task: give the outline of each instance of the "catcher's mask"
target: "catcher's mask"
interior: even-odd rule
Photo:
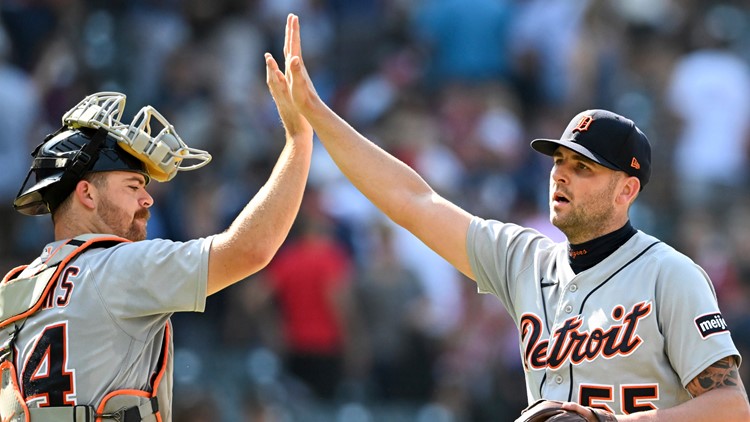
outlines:
[[[32,153],[33,161],[28,174],[14,202],[14,208],[21,213],[29,215],[39,215],[53,212],[74,189],[76,184],[88,172],[122,170],[139,172],[145,176],[147,182],[152,179],[162,182],[171,180],[179,170],[192,170],[203,166],[211,160],[210,154],[201,150],[190,148],[182,141],[172,125],[151,106],[143,107],[130,124],[124,124],[119,121],[125,105],[126,95],[113,92],[100,92],[87,97],[62,117],[63,127],[46,138]],[[152,131],[152,119],[162,127],[157,131]],[[185,160],[196,160],[196,164],[186,165]]]

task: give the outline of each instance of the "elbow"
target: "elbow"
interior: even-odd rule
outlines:
[[[242,257],[242,267],[244,267],[248,274],[246,276],[252,275],[266,267],[274,257],[280,247],[272,247],[269,245],[257,245],[257,247],[250,248]]]
[[[381,209],[394,223],[410,231],[424,224],[424,215],[423,210],[431,209],[434,205],[442,201],[438,194],[429,188],[419,192],[410,192],[399,199],[393,201],[390,208]]]
[[[228,280],[227,284],[231,284],[254,274],[266,267],[271,261],[280,247],[280,245],[273,244],[269,242],[261,240],[254,242],[244,242],[229,241],[230,237],[224,237],[221,235],[213,242],[210,258],[210,265],[217,270],[217,274],[221,274],[223,279]]]

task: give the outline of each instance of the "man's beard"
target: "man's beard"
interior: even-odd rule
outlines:
[[[569,239],[577,239],[583,237],[592,239],[602,234],[600,231],[603,227],[607,227],[607,224],[610,220],[613,213],[612,207],[603,208],[602,206],[594,209],[573,209],[564,217],[553,217],[551,222],[566,235]]]
[[[582,239],[590,240],[605,234],[613,215],[615,214],[615,209],[609,197],[611,192],[615,189],[617,181],[613,178],[606,189],[598,192],[598,201],[590,204],[585,207],[572,207],[564,217],[554,215],[551,210],[550,219],[551,223],[563,232],[569,240],[574,239],[575,243],[581,243],[577,241]]]
[[[98,210],[99,217],[115,232],[113,234],[125,238],[132,241],[146,240],[146,229],[140,227],[136,224],[136,220],[142,219],[147,222],[150,217],[150,212],[148,208],[143,208],[137,211],[131,220],[128,216],[118,208],[110,201],[106,197],[102,197]]]

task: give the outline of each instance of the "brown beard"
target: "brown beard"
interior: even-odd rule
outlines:
[[[142,219],[146,221],[150,218],[150,212],[148,208],[142,208],[136,212],[132,219],[128,218],[123,211],[119,209],[110,201],[106,197],[102,197],[98,210],[99,217],[113,230],[112,234],[134,241],[146,240],[146,230],[141,230],[135,223],[136,220]]]
[[[607,224],[611,219],[614,212],[614,208],[609,202],[609,196],[614,190],[618,180],[613,176],[605,190],[599,192],[599,197],[600,201],[585,208],[578,207],[571,210],[565,219],[556,219],[551,215],[551,222],[565,234],[568,239],[575,243],[581,243],[580,239],[590,240],[606,233],[600,230],[608,225]]]

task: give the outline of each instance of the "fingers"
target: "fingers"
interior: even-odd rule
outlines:
[[[282,83],[285,87],[286,83],[284,74],[280,70],[277,63],[270,53],[265,53],[264,57],[266,63],[267,77],[266,81],[271,89],[273,94],[275,84]]]
[[[306,69],[304,67],[300,57],[299,56],[295,56],[290,59],[288,63],[289,75],[289,79],[293,88],[302,88],[307,89],[306,85],[309,85],[308,80],[309,78],[306,73]]]
[[[597,422],[596,417],[590,409],[579,404],[574,402],[566,402],[561,405],[563,409],[575,412],[585,417],[587,421],[592,421]]]
[[[298,56],[301,52],[301,40],[299,28],[299,17],[290,13],[287,18],[285,31],[284,54],[287,59],[292,56]]]
[[[285,60],[287,61],[296,56],[301,56],[301,42],[299,21],[299,17],[290,13],[287,18],[285,33],[284,50]]]
[[[299,17],[295,15],[291,15],[289,18],[291,25],[291,55],[296,56],[301,58],[301,39],[300,32]]]
[[[293,83],[295,72],[298,76],[298,80],[303,80],[300,72],[299,61],[299,57],[293,57],[289,60],[287,60],[287,67],[286,72],[283,72],[276,61],[270,53],[265,53],[264,56],[266,64],[267,74],[266,81],[274,98],[278,100],[278,96],[282,94],[287,95],[289,94],[288,90]],[[294,71],[290,70],[290,66],[294,66]]]
[[[291,44],[292,38],[291,33],[293,24],[291,19],[295,16],[290,13],[287,18],[285,30],[285,36],[284,47],[283,51],[286,59],[291,53]]]
[[[286,78],[283,72],[279,68],[277,63],[270,53],[265,53],[266,69],[267,70],[266,81],[270,92],[277,106],[285,108],[290,101],[290,95]]]
[[[283,101],[289,98],[302,114],[318,99],[317,94],[310,79],[301,56],[301,42],[299,17],[290,13],[287,17],[284,46],[284,70],[280,70],[277,63],[269,53],[265,55],[268,71],[269,85],[273,96],[285,95]],[[269,84],[278,82],[285,84],[283,95],[280,91],[282,86],[273,87]],[[271,81],[272,77],[277,79]]]
[[[265,53],[264,56],[267,68],[267,74],[270,75],[274,73],[279,70],[279,69],[278,65],[273,57],[270,53]]]
[[[277,62],[270,53],[265,53],[264,56],[266,64],[267,76],[267,84],[272,97],[276,105],[279,116],[286,131],[288,136],[295,137],[300,136],[300,139],[312,139],[312,129],[310,125],[295,107],[287,81],[286,75],[280,70]]]

